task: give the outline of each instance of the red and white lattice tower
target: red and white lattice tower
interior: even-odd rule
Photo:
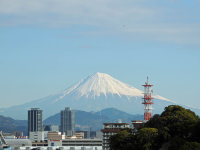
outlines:
[[[144,95],[142,104],[144,104],[144,121],[146,121],[150,120],[151,117],[152,119],[152,104],[154,104],[152,101],[153,98],[152,97],[153,90],[152,92],[151,87],[154,85],[150,85],[148,82],[148,76],[147,78],[147,82],[146,80],[145,85],[141,85],[144,86]]]

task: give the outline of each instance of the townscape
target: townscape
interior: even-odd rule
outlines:
[[[99,131],[75,131],[75,112],[70,107],[66,107],[60,111],[60,125],[43,125],[43,111],[39,108],[33,108],[29,109],[27,113],[28,119],[28,135],[5,133],[1,132],[1,147],[4,149],[48,149],[85,150],[97,150],[134,149],[157,149],[161,147],[164,149],[168,147],[160,143],[162,145],[156,144],[155,139],[159,136],[163,137],[163,133],[159,133],[160,125],[156,122],[159,122],[159,115],[155,115],[154,118],[152,114],[153,96],[153,90],[150,88],[154,85],[149,84],[148,77],[144,85],[144,90],[141,105],[144,105],[144,115],[142,120],[130,120],[131,124],[127,122],[123,122],[120,118],[115,122],[106,122],[102,124],[103,128]],[[182,130],[179,136],[188,135],[188,132],[192,135],[182,140],[193,139],[194,142],[196,137],[198,139],[197,134],[193,135],[194,130],[199,132],[199,117],[195,115],[192,111],[183,108],[177,105],[172,105],[166,107],[164,112],[161,114],[160,119],[164,115],[170,113],[174,113],[173,116],[178,119],[175,114],[179,112],[180,121],[181,119],[185,120],[184,126],[191,128],[191,132],[182,129],[183,122],[180,125],[174,125],[184,131],[182,134]],[[137,145],[133,143],[139,139],[135,139],[135,137],[141,136],[140,139],[146,139],[142,143],[138,141]],[[165,139],[164,137],[163,141],[167,140],[170,144],[170,138]],[[190,145],[199,147],[198,143]],[[168,127],[168,123],[160,127],[162,128],[167,125]],[[173,134],[180,131],[175,130]],[[146,134],[151,137],[146,138]],[[168,146],[173,148],[173,144]],[[188,117],[190,112],[192,116]],[[171,118],[166,121],[172,121]],[[168,131],[172,130],[170,126]],[[181,110],[184,114],[180,114]],[[172,120],[176,124],[176,120]],[[121,146],[120,142],[123,143]],[[179,122],[177,119],[177,123]],[[138,143],[140,146],[138,147]],[[181,141],[180,139],[177,140]]]
[[[39,108],[32,108],[27,112],[28,120],[28,136],[22,135],[18,135],[18,136],[7,133],[2,133],[1,136],[3,141],[2,142],[4,147],[10,146],[15,148],[24,149],[24,148],[29,149],[38,148],[49,149],[49,148],[53,149],[53,147],[64,149],[96,149],[94,150],[101,149],[105,150],[109,149],[109,138],[113,135],[124,129],[128,129],[132,128],[136,130],[140,127],[146,122],[152,118],[152,92],[151,88],[153,85],[148,84],[148,76],[147,80],[144,85],[144,95],[143,99],[144,109],[144,120],[132,120],[132,126],[130,126],[130,123],[122,122],[123,121],[119,118],[117,122],[104,123],[102,124],[103,128],[101,132],[95,131],[75,131],[75,113],[70,107],[66,107],[65,109],[60,111],[60,125],[49,125],[43,126],[43,111]]]
[[[200,71],[200,0],[156,0],[152,1],[146,0],[0,0],[0,126],[0,150],[200,150],[200,103],[199,99]]]

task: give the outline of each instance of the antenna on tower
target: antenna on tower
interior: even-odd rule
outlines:
[[[147,77],[147,81],[146,81],[144,86],[143,84],[144,88],[144,95],[142,104],[144,104],[144,120],[145,122],[149,120],[150,120],[151,117],[152,119],[152,104],[154,104],[152,101],[153,98],[152,97],[153,90],[151,90],[151,87],[154,85],[149,84],[148,81],[148,75]]]
[[[145,84],[148,85],[148,79],[149,79],[147,75],[147,82],[146,80]]]

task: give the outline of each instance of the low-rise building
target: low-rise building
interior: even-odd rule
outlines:
[[[55,139],[49,139],[48,142],[48,146],[55,147],[69,147],[67,148],[72,147],[76,148],[75,147],[77,148],[75,149],[81,149],[82,147],[89,148],[93,147],[95,149],[100,149],[98,150],[102,149],[102,140],[100,139],[82,139],[73,138],[69,139],[61,139],[63,140]]]
[[[109,142],[110,136],[117,134],[117,133],[123,129],[130,128],[130,124],[128,123],[104,123],[104,129],[100,130],[103,132],[103,144],[102,149],[105,150],[109,150]]]
[[[83,139],[84,137],[84,132],[76,132],[75,135],[76,138],[79,139]]]
[[[39,147],[49,146],[48,145],[48,141],[46,140],[40,142],[39,141],[37,142],[32,142],[32,146]]]
[[[29,139],[33,142],[40,142],[44,141],[44,136],[45,138],[44,133],[43,131],[39,132],[41,131],[37,131],[35,132],[30,132],[29,135]]]
[[[102,145],[102,140],[100,139],[64,139],[66,140],[62,140],[62,146],[77,147],[94,147],[96,149],[101,149]]]
[[[62,146],[62,140],[65,139],[65,135],[62,135],[61,132],[48,132],[48,146]]]
[[[48,132],[48,140],[61,140],[65,139],[65,135],[62,135],[61,132]]]
[[[19,147],[32,146],[32,143],[30,139],[5,139],[6,144],[12,147]]]
[[[133,128],[135,132],[144,125],[144,121],[140,120],[132,120],[132,122]]]

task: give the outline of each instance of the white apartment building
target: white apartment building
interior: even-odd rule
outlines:
[[[29,135],[29,139],[33,142],[39,142],[44,141],[45,137],[45,135],[43,131],[42,132],[36,131],[38,132],[30,132]]]

